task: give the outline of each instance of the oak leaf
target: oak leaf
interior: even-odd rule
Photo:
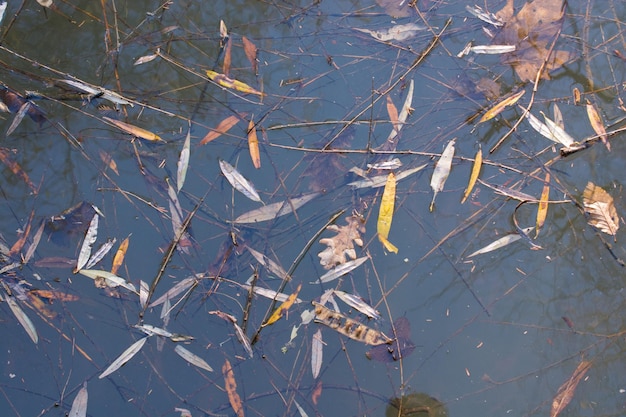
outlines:
[[[320,263],[325,269],[330,269],[336,266],[357,258],[356,251],[354,246],[355,242],[359,246],[363,246],[363,241],[360,234],[366,231],[360,216],[353,215],[346,218],[347,225],[343,226],[331,225],[326,229],[337,233],[335,237],[321,239],[319,243],[329,246],[319,253]]]

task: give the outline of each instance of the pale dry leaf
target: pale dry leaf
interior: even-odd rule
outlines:
[[[583,204],[586,212],[589,216],[588,223],[605,233],[610,235],[615,236],[619,228],[619,218],[615,208],[613,198],[610,194],[600,187],[589,181],[583,193]]]
[[[365,233],[365,227],[360,217],[356,216],[351,216],[346,218],[347,225],[343,226],[331,225],[326,229],[337,233],[335,237],[321,239],[319,243],[329,246],[317,255],[320,257],[320,264],[326,269],[330,269],[336,266],[357,258],[356,251],[354,246],[355,242],[359,246],[363,246],[363,241],[361,237],[361,233]]]
[[[567,381],[561,385],[556,395],[553,400],[550,417],[557,417],[564,408],[571,402],[576,388],[591,366],[591,362],[587,361],[581,361],[581,362]]]

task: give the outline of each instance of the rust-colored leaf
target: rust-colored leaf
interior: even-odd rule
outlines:
[[[314,405],[318,405],[317,404],[322,393],[322,388],[323,388],[321,379],[319,379],[311,395],[311,399]]]
[[[261,92],[246,84],[240,81],[236,80],[230,78],[224,74],[221,74],[207,69],[206,73],[209,79],[213,81],[219,85],[226,88],[233,89],[242,93],[247,94],[251,94],[258,95],[262,97],[265,96],[265,93]]]
[[[399,120],[398,111],[391,98],[388,94],[387,96],[387,111],[394,130],[399,131]]]
[[[244,51],[247,58],[250,62],[252,66],[255,75],[258,71],[258,65],[257,58],[258,50],[254,43],[251,42],[247,37],[243,36],[242,39]]]
[[[57,315],[57,313],[47,307],[43,301],[39,298],[31,291],[26,294],[31,306],[44,316],[50,319],[54,319]]]
[[[99,154],[102,161],[105,164],[117,175],[119,175],[116,162],[115,161],[110,154],[102,150],[100,150]]]
[[[253,119],[251,117],[248,127],[248,143],[250,156],[252,161],[255,168],[259,169],[261,166],[260,154],[256,129]]]
[[[615,208],[613,197],[600,187],[589,181],[583,193],[583,204],[586,212],[589,214],[588,223],[605,233],[615,236],[619,227],[619,217]]]
[[[31,190],[36,194],[36,189],[34,185],[31,181],[28,175],[17,162],[14,161],[11,156],[11,152],[9,149],[0,147],[0,161],[5,165],[19,178],[25,183],[26,183]]]
[[[582,361],[578,366],[569,379],[565,383],[561,385],[556,395],[553,400],[550,417],[557,417],[561,412],[571,401],[574,395],[576,388],[591,366],[591,361]]]
[[[229,37],[226,42],[223,64],[223,73],[227,78],[229,74],[231,66],[231,59],[232,41]]]
[[[469,181],[463,197],[461,203],[462,204],[465,202],[471,193],[476,182],[479,176],[482,165],[482,150],[480,147],[476,154]]]
[[[236,115],[231,115],[224,119],[201,140],[199,144],[203,145],[212,141],[222,135],[226,133],[234,126],[240,121],[240,117]],[[245,113],[241,115],[245,118]]]
[[[610,144],[607,140],[607,135],[604,123],[599,113],[596,108],[592,103],[588,103],[586,106],[588,117],[591,125],[596,134],[597,134],[610,152],[611,149]]]
[[[150,141],[164,141],[161,137],[154,133],[142,128],[117,120],[104,116],[103,115],[103,119],[112,124],[121,130],[127,133],[136,137],[144,139]]]
[[[302,287],[302,283],[300,283],[294,293],[291,294],[286,301],[283,302],[272,314],[268,319],[262,326],[267,326],[272,324],[279,320],[289,309],[295,302],[297,300],[297,296]]]
[[[244,413],[242,401],[239,395],[236,390],[237,386],[233,371],[230,363],[227,358],[222,367],[222,372],[224,377],[225,383],[225,389],[227,393],[229,401],[233,409],[238,417],[243,417]]]
[[[536,222],[536,230],[535,237],[537,237],[539,233],[545,222],[547,216],[550,187],[550,173],[546,173],[543,190],[541,195],[537,213]]]
[[[11,248],[9,252],[9,256],[13,256],[20,252],[22,249],[30,232],[32,222],[34,215],[34,211],[32,211],[27,224],[22,233],[20,237],[14,244]]]
[[[77,301],[79,298],[78,296],[62,292],[62,291],[53,290],[33,289],[30,293],[49,300],[57,300],[67,302]]]
[[[129,241],[130,235],[121,243],[114,257],[111,270],[111,274],[117,275],[118,270],[122,264],[129,245]]]
[[[514,105],[525,93],[525,89],[518,92],[505,98],[492,107],[486,112],[484,114],[478,122],[478,124],[492,119],[503,111],[506,107]]]

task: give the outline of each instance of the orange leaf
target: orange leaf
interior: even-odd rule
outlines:
[[[23,247],[30,232],[32,222],[34,215],[34,211],[32,211],[27,224],[19,239],[15,243],[11,248],[9,252],[9,256],[13,256],[21,251]]]
[[[288,309],[293,305],[297,298],[297,296],[302,287],[302,283],[300,283],[297,288],[295,292],[290,295],[287,300],[282,303],[272,314],[266,322],[261,326],[267,326],[272,324],[279,320]]]
[[[237,124],[240,119],[237,115],[232,115],[221,121],[215,129],[211,129],[211,131],[201,140],[199,144],[203,145],[214,140],[223,134],[227,133],[233,126]],[[245,118],[245,113],[241,115]]]
[[[244,51],[246,56],[250,62],[252,66],[254,72],[256,75],[258,69],[257,58],[258,49],[253,43],[244,36],[243,35],[242,39]]]
[[[578,366],[570,378],[563,384],[562,384],[553,400],[550,417],[557,417],[560,412],[568,405],[573,397],[575,389],[591,366],[591,362],[587,361],[582,361]]]
[[[237,80],[232,79],[225,75],[215,72],[216,71],[207,70],[206,73],[209,79],[213,81],[219,85],[223,87],[233,89],[240,92],[247,94],[254,94],[262,97],[266,95],[265,94],[242,82]]]
[[[31,181],[28,175],[21,167],[21,166],[10,157],[10,151],[6,148],[0,148],[0,161],[4,164],[17,176],[28,185],[31,190],[36,194],[36,190],[34,185]]]
[[[536,222],[536,232],[535,237],[537,237],[541,228],[542,228],[545,222],[547,216],[548,204],[550,188],[550,174],[546,173],[545,181],[540,200],[538,207]]]
[[[321,397],[322,391],[322,381],[323,380],[319,379],[311,395],[311,398],[314,405],[317,405],[320,395]]]
[[[38,296],[38,297],[45,298],[51,300],[57,300],[65,302],[75,301],[79,300],[79,297],[75,295],[65,293],[60,291],[52,290],[48,290],[34,289],[29,292]]]
[[[392,101],[390,96],[388,94],[387,96],[387,109],[390,120],[394,129],[394,130],[399,131],[399,125],[398,112],[396,107]]]
[[[505,108],[514,104],[525,94],[525,90],[520,91],[504,99],[495,105],[486,112],[477,123],[481,123],[489,120],[493,118],[502,112]]]
[[[229,37],[226,43],[224,59],[223,64],[223,72],[227,77],[229,73],[231,65],[231,57],[232,41]]]
[[[103,119],[117,127],[121,130],[136,137],[144,139],[150,141],[164,141],[161,137],[147,130],[127,123],[104,116],[103,115]]]
[[[230,363],[227,358],[222,368],[222,372],[224,377],[225,383],[225,389],[227,393],[230,403],[237,416],[238,417],[244,417],[243,405],[240,397],[236,390],[237,386],[232,368]]]
[[[251,119],[248,126],[248,139],[249,151],[251,159],[255,168],[259,169],[261,166],[260,154],[257,135],[255,125],[252,118]]]
[[[114,257],[112,266],[111,271],[112,274],[116,275],[119,268],[122,264],[129,245],[129,237],[127,237],[120,245]]]

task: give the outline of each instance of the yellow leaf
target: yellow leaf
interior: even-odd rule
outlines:
[[[293,305],[297,298],[297,296],[302,287],[302,283],[300,283],[297,288],[295,292],[290,295],[287,300],[282,303],[272,314],[266,322],[261,326],[267,326],[272,324],[279,320],[288,309]]]
[[[382,197],[377,225],[377,232],[381,241],[388,239],[394,210],[396,189],[396,178],[392,171],[388,176]]]
[[[504,99],[495,105],[486,112],[478,122],[481,123],[489,120],[493,118],[503,111],[505,108],[514,104],[525,94],[525,90],[522,90]]]
[[[248,126],[248,139],[249,151],[251,159],[255,168],[259,169],[261,166],[260,154],[257,135],[255,125],[252,118],[251,119]]]
[[[202,139],[199,144],[203,145],[217,138],[223,134],[227,133],[233,126],[237,124],[240,119],[240,117],[236,115],[231,115],[223,120]],[[245,113],[240,116],[245,117],[246,115]]]
[[[602,118],[593,104],[589,103],[586,106],[588,117],[592,127],[595,132],[600,138],[610,152],[610,145],[607,141],[607,135]]]
[[[117,127],[121,130],[136,137],[144,139],[150,141],[164,141],[161,137],[147,130],[130,124],[107,117],[103,115],[103,119],[107,121]]]
[[[222,372],[224,377],[225,383],[225,389],[227,393],[229,401],[233,409],[238,417],[244,417],[243,405],[240,397],[236,390],[237,386],[233,371],[230,363],[227,358],[222,368]]]
[[[480,147],[476,154],[469,181],[468,185],[464,193],[461,203],[462,204],[464,203],[470,194],[479,176],[482,165],[482,150]]]
[[[535,237],[537,237],[541,228],[542,228],[545,222],[547,214],[550,188],[550,174],[546,173],[545,181],[540,200],[538,207],[536,222],[536,232]]]
[[[233,89],[240,92],[247,94],[254,94],[262,97],[266,95],[265,94],[240,81],[232,79],[223,74],[218,73],[214,71],[208,70],[206,72],[209,79],[213,81],[223,87]]]
[[[117,275],[118,268],[122,265],[129,243],[129,237],[127,237],[120,245],[114,257],[112,266],[111,273]]]
[[[398,254],[398,248],[396,247],[390,242],[386,238],[379,234],[378,237],[380,241],[383,245],[387,251]]]

